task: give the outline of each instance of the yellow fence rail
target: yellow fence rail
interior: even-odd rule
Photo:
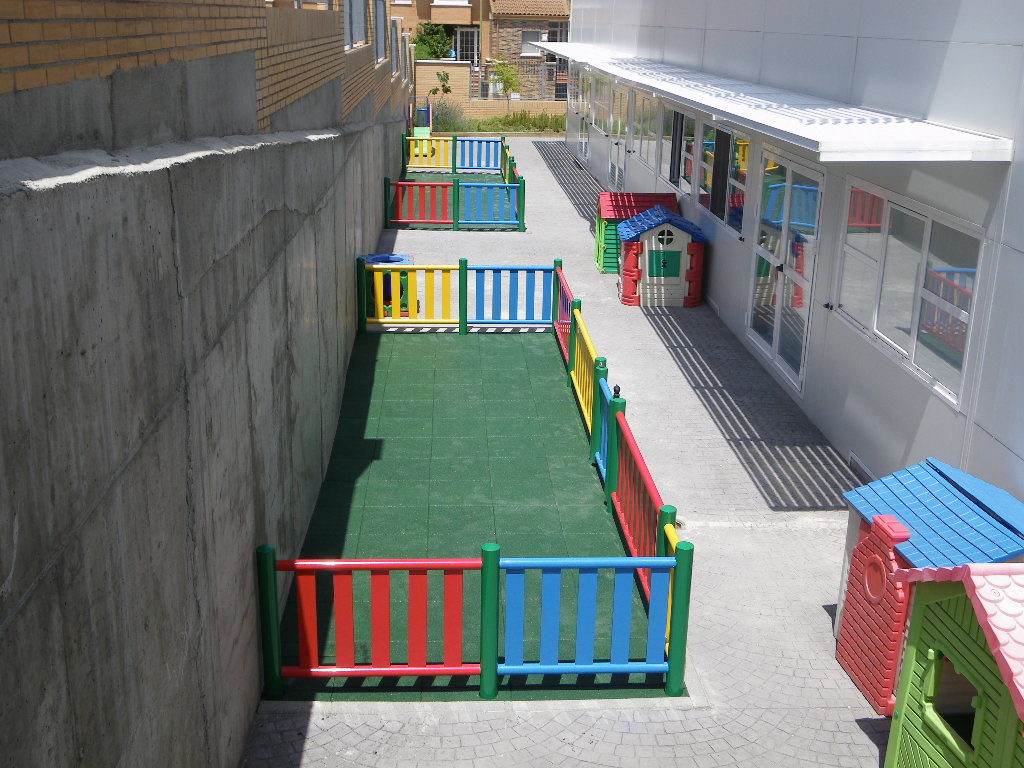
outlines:
[[[572,315],[576,330],[574,341],[573,363],[570,376],[580,407],[582,417],[588,434],[593,431],[592,418],[592,404],[594,399],[596,351],[579,309],[574,309]]]
[[[373,309],[372,316],[366,318],[367,324],[390,325],[455,325],[459,323],[458,310],[453,304],[452,275],[459,272],[459,266],[417,265],[366,265],[366,271],[371,279],[372,292],[370,305]]]
[[[407,159],[407,168],[411,170],[433,169],[445,171],[452,171],[453,138],[449,137],[407,137],[408,146]]]

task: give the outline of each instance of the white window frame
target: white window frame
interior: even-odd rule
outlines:
[[[836,315],[852,329],[872,342],[891,359],[897,362],[957,410],[963,410],[969,369],[973,358],[975,319],[980,318],[982,309],[977,299],[985,294],[983,282],[988,245],[983,227],[854,176],[847,176],[844,181],[844,201],[838,248],[838,262],[833,293],[836,298]],[[926,264],[929,252],[932,224],[936,222],[976,239],[979,243],[974,295],[965,322],[967,326],[959,392],[952,391],[932,374],[915,363],[924,277],[923,268],[914,288],[912,325],[908,344],[912,348],[906,352],[877,329],[878,314],[887,249],[887,239],[892,205],[925,220],[925,231],[922,246],[922,265]],[[844,310],[839,302],[847,257],[874,263],[872,257],[847,244],[846,237],[848,226],[850,197],[854,187],[883,199],[881,230],[882,247],[875,265],[875,288],[869,328]]]
[[[659,135],[659,144],[662,144],[658,160],[658,174],[661,179],[679,190],[680,194],[693,198],[693,187],[694,175],[697,171],[693,151],[686,152],[685,135],[685,120],[690,119],[694,125],[694,140],[695,144],[700,130],[701,118],[697,114],[678,105],[673,102],[662,102],[662,126],[664,123],[665,115],[669,112],[682,116],[682,131],[679,142],[679,180],[674,182],[662,172],[664,165],[662,154],[665,150],[663,143]],[[689,180],[689,190],[684,189],[682,184],[685,177],[686,159],[690,159],[691,176]],[[669,152],[672,151],[673,140],[669,142]],[[672,158],[670,158],[669,164],[670,174]]]
[[[520,32],[520,58],[540,58],[545,54],[538,48],[531,43],[541,43],[544,36],[543,32],[536,30],[530,30],[522,29]],[[525,40],[524,36],[528,34],[537,36],[537,40]]]

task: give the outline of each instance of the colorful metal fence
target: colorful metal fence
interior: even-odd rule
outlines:
[[[581,414],[588,436],[593,430],[592,420],[593,414],[592,404],[595,396],[594,385],[594,375],[597,356],[594,346],[582,317],[581,309],[575,308],[573,314],[574,332],[571,333],[572,347],[571,363],[569,369],[569,376],[581,410]]]
[[[556,261],[555,272],[557,276],[556,291],[556,303],[553,310],[553,328],[563,356],[563,360],[568,361],[569,357],[569,337],[573,304],[575,300],[562,271],[560,261]]]
[[[672,557],[544,558],[501,558],[498,544],[484,544],[479,559],[442,559],[276,560],[274,547],[262,546],[257,549],[257,570],[266,697],[281,698],[284,678],[336,677],[347,678],[421,676],[480,676],[480,696],[496,697],[499,675],[664,673],[666,694],[683,694],[687,613],[690,569],[679,547]],[[283,665],[277,574],[294,571],[297,609],[298,664]],[[631,658],[634,573],[644,570],[650,574],[643,659]],[[480,571],[479,661],[464,659],[464,640],[478,637],[465,621],[465,573]],[[430,571],[443,573],[441,661],[429,661]],[[562,600],[563,573],[575,574],[577,585],[574,653],[570,661],[560,651],[562,616],[568,611]],[[613,571],[612,613],[608,654],[597,648],[606,631],[598,626],[599,570]],[[369,575],[369,623],[357,621],[356,574]],[[540,570],[540,614],[528,609],[526,571]],[[317,575],[329,576],[333,593],[330,603],[317,604]],[[403,575],[407,596],[404,607],[394,604],[392,582],[395,573]],[[406,611],[407,627],[404,638],[393,634],[391,621],[397,609]],[[322,652],[320,630],[332,620],[334,653]],[[524,642],[524,638],[540,637],[539,659],[527,661]],[[357,648],[369,647],[369,663],[358,662]],[[499,654],[499,625],[505,625],[504,657]],[[505,573],[505,598],[501,599],[500,571]],[[670,595],[676,595],[676,609],[670,612]]]
[[[392,182],[389,178],[385,178],[385,219],[391,224],[454,224],[454,215],[457,205],[457,186],[452,182]]]
[[[456,167],[458,171],[469,170],[500,170],[502,166],[502,150],[508,151],[503,138],[473,138],[459,137],[456,141]]]
[[[553,267],[534,267],[491,265],[475,265],[468,268],[473,277],[469,282],[470,293],[467,303],[473,307],[474,313],[468,320],[469,324],[478,325],[502,324],[545,325],[550,324]]]
[[[370,306],[361,313],[365,323],[381,325],[456,325],[461,321],[453,304],[453,298],[461,294],[453,293],[452,274],[458,275],[460,268],[456,266],[418,265],[367,265],[363,262],[363,271],[370,281],[369,296],[364,298],[366,280],[360,280],[360,300]],[[397,302],[393,297],[400,297]]]
[[[617,395],[617,391],[613,391],[607,383],[605,367],[605,376],[598,379],[598,385],[595,395],[596,408],[592,425],[592,436],[594,440],[592,444],[592,458],[602,480],[606,480],[607,474],[610,426],[615,423],[612,420],[612,401]]]
[[[659,518],[664,504],[623,413],[617,413],[615,417],[618,431],[618,480],[616,489],[611,495],[613,507],[631,555],[646,557],[655,555],[657,551],[657,539],[660,534]],[[646,593],[650,595],[650,577],[648,572],[640,571],[640,579]]]
[[[453,160],[453,139],[449,137],[416,137],[404,136],[406,144],[405,151],[406,165],[409,170],[432,171],[446,171],[452,168]]]
[[[500,567],[505,573],[505,660],[497,665],[498,674],[519,675],[540,674],[669,673],[665,646],[671,569],[676,559],[670,558],[501,558]],[[639,568],[650,572],[651,591],[647,621],[644,660],[630,660],[630,643],[632,631],[634,575]],[[614,572],[612,619],[610,630],[610,656],[608,661],[596,661],[599,570],[606,569]],[[539,660],[527,662],[524,657],[524,635],[534,627],[528,627],[527,605],[537,601],[527,601],[527,570],[538,570],[541,574],[540,595]],[[567,570],[578,573],[575,627],[575,652],[571,661],[563,660],[559,652],[563,619],[571,619],[562,600],[563,575]]]
[[[460,194],[459,225],[511,225],[518,226],[520,211],[520,184],[474,183],[460,182]]]

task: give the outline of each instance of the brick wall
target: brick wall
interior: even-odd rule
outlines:
[[[266,43],[265,5],[262,0],[177,0],[173,2],[117,2],[106,0],[0,0],[0,93],[105,76],[122,69],[166,63],[172,60],[190,60],[254,49]]]
[[[368,44],[345,52],[343,11],[268,7],[263,0],[171,0],[167,2],[96,0],[0,0],[0,94],[112,75],[115,71],[248,51],[255,53],[258,125],[261,131],[270,130],[271,115],[333,80],[341,80],[345,115],[372,92],[379,108],[390,99],[393,79],[390,58],[379,64],[375,61],[373,39],[373,2],[368,2]]]
[[[427,61],[415,61],[415,94],[418,102],[425,98],[441,98],[441,96],[429,96],[429,91],[438,85],[436,72],[447,72],[452,93],[442,97],[462,106],[465,116],[471,118],[487,118],[523,110],[538,114],[563,114],[566,109],[566,101],[531,99],[527,98],[509,101],[503,98],[489,99],[470,98],[470,66],[468,62],[441,61]],[[528,89],[524,89],[524,95],[528,95]]]
[[[525,99],[535,99],[542,95],[541,90],[540,75],[538,68],[545,60],[544,55],[522,57],[522,31],[548,32],[549,19],[520,19],[498,18],[491,24],[491,59],[508,62],[519,66],[522,85],[520,92]]]

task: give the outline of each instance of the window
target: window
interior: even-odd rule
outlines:
[[[704,124],[701,146],[701,156],[699,162],[699,203],[723,221],[727,219],[726,211],[730,187],[741,185],[739,181],[732,178],[731,172],[733,164],[733,136],[728,131]]]
[[[726,207],[726,223],[738,233],[742,233],[743,216],[745,200],[745,187],[749,155],[749,140],[734,132],[732,136],[732,144],[729,156],[729,168]]]
[[[566,20],[559,22],[549,22],[548,26],[547,39],[548,42],[563,42],[568,41],[568,28],[569,24]]]
[[[693,175],[694,162],[693,156],[696,126],[695,118],[676,110],[665,107],[662,112],[661,147],[660,173],[662,177],[680,189],[683,193],[690,194]]]
[[[461,27],[456,28],[454,41],[456,60],[471,62],[473,67],[479,67],[479,29],[476,27]]]
[[[883,339],[916,370],[921,371],[951,393],[959,392],[981,247],[980,231],[970,232],[970,225],[954,225],[907,201],[893,202],[880,193],[853,185],[850,189],[838,309],[869,333]]]
[[[399,71],[400,63],[399,46],[400,48],[399,19],[391,18],[390,52],[392,75],[396,75]]]
[[[367,13],[366,0],[345,0],[345,45],[349,48],[365,44],[367,29]]]
[[[377,61],[382,61],[387,55],[387,38],[388,18],[386,4],[386,0],[374,0],[374,33],[375,53]]]
[[[653,166],[655,161],[657,129],[657,106],[653,99],[637,94],[634,100],[634,108],[632,126],[632,132],[629,149],[637,155],[639,159],[648,165]]]
[[[980,731],[979,725],[983,715],[983,700],[974,684],[965,676],[959,672],[948,658],[934,650],[928,650],[927,655],[928,662],[923,688],[923,711],[925,721],[962,760],[968,758],[975,749],[975,740]]]
[[[540,49],[530,44],[536,43],[541,41],[541,31],[521,30],[521,57],[540,57],[542,53]]]
[[[608,79],[598,74],[591,73],[591,82],[592,95],[591,106],[591,122],[595,128],[607,134],[609,129],[611,84]]]
[[[656,235],[656,240],[659,245],[664,246],[670,245],[674,242],[675,238],[674,232],[670,229],[665,228],[659,231]]]

